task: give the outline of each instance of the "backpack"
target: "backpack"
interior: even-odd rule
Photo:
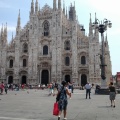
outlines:
[[[60,99],[61,93],[61,92],[64,88],[63,86],[61,90],[57,95],[56,100],[57,103]],[[66,94],[66,91],[63,92]]]

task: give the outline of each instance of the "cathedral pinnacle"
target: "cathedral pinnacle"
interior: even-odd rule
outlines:
[[[29,13],[34,14],[34,1],[32,0],[31,5],[31,12]]]
[[[90,24],[92,24],[91,16],[91,12],[90,15]]]
[[[40,3],[39,5],[39,9],[38,13],[40,16]]]
[[[4,34],[7,38],[7,22],[5,27],[4,25]]]
[[[66,8],[66,19],[67,17],[67,6]]]
[[[53,3],[53,10],[56,11],[56,0],[54,0]]]
[[[35,11],[37,15],[38,12],[38,0],[36,0],[35,7]]]
[[[16,32],[18,35],[18,31],[19,32],[21,28],[21,24],[20,13],[20,8],[19,11],[18,19],[17,23]]]
[[[3,24],[2,24],[0,36],[0,39],[2,39],[3,29]]]
[[[17,22],[17,26],[19,29],[21,24],[20,15],[20,8],[19,10],[18,20]]]
[[[3,25],[2,23],[1,32],[1,36],[3,32]]]
[[[76,19],[76,13],[75,6],[72,5],[72,2],[70,7],[69,14],[69,18],[70,20],[75,21]]]
[[[5,24],[4,27],[4,42],[7,43],[7,22],[5,27]]]
[[[91,14],[90,12],[90,16],[89,29],[89,36],[93,36],[93,32],[92,23]]]
[[[61,9],[61,0],[58,0],[58,9]]]
[[[65,15],[65,2],[63,0],[63,12]]]
[[[75,7],[75,0],[74,2],[74,9]]]
[[[1,39],[3,36],[3,25],[2,23],[1,32]]]
[[[97,22],[96,13],[95,14],[95,22]]]

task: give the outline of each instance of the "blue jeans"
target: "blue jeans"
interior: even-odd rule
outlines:
[[[91,89],[86,89],[86,100],[89,93],[89,97],[90,99],[90,95]]]

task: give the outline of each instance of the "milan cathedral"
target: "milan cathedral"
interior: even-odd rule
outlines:
[[[31,4],[30,11],[29,19],[24,28],[21,28],[21,22],[20,11],[19,11],[16,29],[16,34],[8,44],[7,37],[7,25],[3,26],[0,31],[0,82],[4,81],[9,84],[13,83],[18,84],[44,84],[46,85],[51,82],[55,80],[58,82],[65,80],[68,82],[73,82],[79,85],[84,85],[88,82],[96,84],[100,84],[101,80],[100,56],[101,52],[101,43],[99,39],[99,32],[92,27],[92,19],[90,13],[89,28],[89,33],[90,34],[86,35],[84,27],[78,22],[76,12],[75,5],[70,5],[69,11],[65,10],[65,6],[64,3],[62,8],[61,5],[61,0],[55,1],[57,0],[53,0],[53,8],[46,4],[41,9],[38,4],[38,0],[34,1],[32,0]],[[106,75],[106,80],[109,81],[112,74],[111,69],[111,64],[109,47],[108,43],[107,34],[104,37],[105,61],[107,65],[105,69]],[[97,19],[96,14],[95,15],[95,19]]]

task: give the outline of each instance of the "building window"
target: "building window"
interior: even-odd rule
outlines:
[[[85,56],[82,56],[81,59],[81,64],[85,65],[86,64],[86,60]]]
[[[70,41],[65,41],[65,45],[64,43],[65,47],[65,50],[70,50]]]
[[[13,66],[13,60],[10,60],[10,62],[9,67],[12,68]]]
[[[43,48],[43,55],[48,55],[48,46],[46,44]]]
[[[49,25],[48,21],[45,21],[43,26],[44,28],[44,36],[48,36],[49,34]]]
[[[65,60],[65,65],[68,66],[70,65],[70,61],[69,57],[66,57]]]
[[[23,52],[26,53],[28,52],[28,45],[25,43],[23,46]]]
[[[27,62],[26,59],[23,59],[23,67],[26,67],[27,66]]]

